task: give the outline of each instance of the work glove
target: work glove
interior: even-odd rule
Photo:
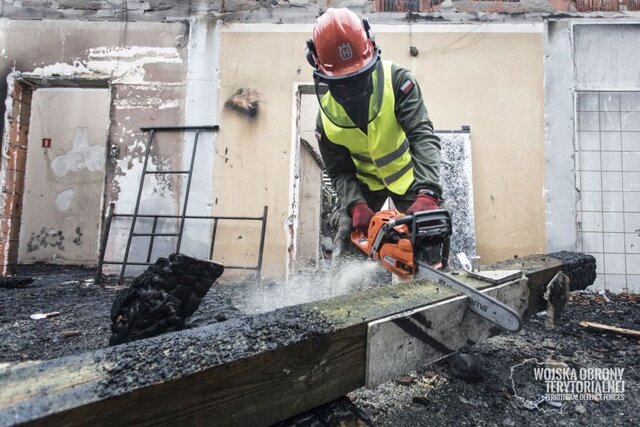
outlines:
[[[353,228],[367,236],[369,224],[374,214],[365,201],[362,200],[357,202],[351,209],[352,225]]]
[[[439,204],[437,199],[429,195],[425,194],[418,194],[414,203],[407,209],[406,214],[412,214],[416,212],[427,211],[437,209],[439,208]]]

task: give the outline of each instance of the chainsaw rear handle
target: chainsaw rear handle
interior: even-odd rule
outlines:
[[[442,220],[451,221],[450,217],[450,213],[445,209],[436,209],[434,210],[422,211],[404,215],[398,218],[394,218],[395,225],[400,225],[407,224],[415,222],[419,223],[423,223],[438,220]]]
[[[411,224],[411,242],[414,246],[418,238],[425,236],[440,236],[443,238],[442,249],[442,269],[448,268],[448,262],[450,254],[450,237],[452,234],[452,223],[449,211],[444,209],[436,209],[438,210],[423,211],[401,217],[396,220],[396,225]]]
[[[412,214],[405,215],[401,217],[389,221],[389,228],[406,224],[411,224],[412,235],[412,243],[414,243],[418,237],[425,236],[441,236],[446,237],[452,235],[451,217],[449,211],[442,209],[423,211]]]

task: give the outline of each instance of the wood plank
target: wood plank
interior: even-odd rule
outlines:
[[[171,425],[180,424],[209,425],[268,425],[337,398],[354,389],[365,385],[366,342],[369,322],[419,307],[455,299],[458,295],[449,289],[426,283],[402,283],[395,285],[251,316],[241,317],[224,322],[49,361],[20,363],[0,366],[0,425],[112,425],[116,424]],[[533,292],[543,294],[534,288],[547,285],[540,277],[552,276],[563,266],[563,261],[547,256],[524,261],[527,268],[517,267],[539,278],[526,284]],[[469,279],[463,279],[474,286],[484,288],[491,285]],[[530,309],[531,297],[525,304]],[[544,299],[538,304],[544,309]]]

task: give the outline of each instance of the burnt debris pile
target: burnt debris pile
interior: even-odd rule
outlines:
[[[570,291],[583,290],[592,284],[593,284],[596,278],[596,259],[591,255],[574,252],[563,251],[549,254],[551,256],[560,260],[564,263],[563,271],[570,279]]]
[[[117,295],[111,310],[112,328],[110,344],[115,345],[185,328],[185,320],[195,312],[214,282],[220,277],[224,270],[223,266],[217,263],[194,258],[181,254],[172,254],[167,258],[160,258],[144,272],[134,280],[130,287]]]

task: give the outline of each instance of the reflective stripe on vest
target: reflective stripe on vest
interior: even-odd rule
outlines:
[[[358,128],[342,128],[334,124],[325,114],[325,110],[337,115],[343,122],[348,122],[348,116],[341,105],[334,100],[328,91],[322,98],[321,118],[326,136],[333,143],[347,148],[356,167],[356,175],[359,181],[367,185],[372,192],[387,188],[395,194],[402,195],[406,193],[413,181],[413,170],[408,142],[404,133],[395,116],[395,98],[392,85],[391,62],[383,60],[384,90],[379,113],[376,117],[368,126],[366,134]],[[372,76],[375,89],[379,72],[375,70]],[[372,104],[375,97],[371,96]]]

